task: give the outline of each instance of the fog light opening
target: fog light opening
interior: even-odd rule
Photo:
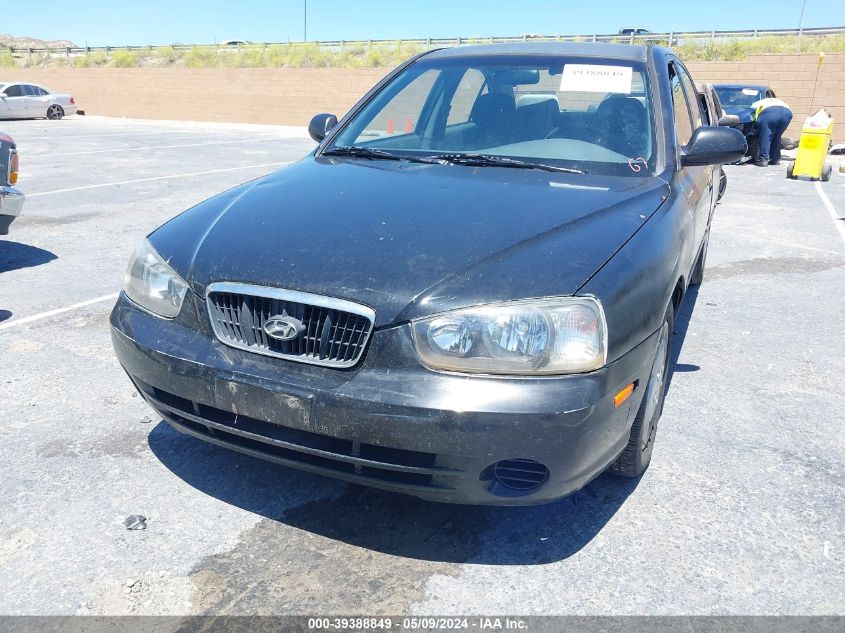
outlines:
[[[493,465],[493,475],[497,483],[511,490],[522,492],[527,492],[538,488],[549,479],[549,469],[543,464],[534,460],[518,458],[499,461]]]

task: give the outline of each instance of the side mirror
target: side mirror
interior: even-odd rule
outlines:
[[[312,139],[319,143],[327,136],[328,132],[336,126],[338,122],[336,115],[324,113],[314,116],[311,120],[308,127],[308,132]]]
[[[701,126],[694,131],[689,142],[682,150],[681,166],[710,165],[728,164],[739,160],[746,154],[747,144],[745,138],[741,132],[735,128],[712,126]]]
[[[737,115],[724,114],[719,120],[718,123],[719,126],[734,127],[738,126],[742,123]]]

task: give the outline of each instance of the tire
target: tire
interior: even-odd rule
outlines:
[[[697,261],[694,269],[690,276],[690,286],[697,286],[703,283],[705,271],[706,259],[709,243],[709,228],[708,230]]]
[[[832,173],[832,166],[830,165],[825,165],[822,171],[821,178],[821,180],[825,182],[829,181]]]
[[[794,162],[790,162],[787,167],[786,172],[786,177],[790,179],[791,179],[795,176],[793,176],[794,170]]]
[[[620,476],[632,478],[640,476],[647,468],[650,462],[656,437],[657,425],[662,412],[666,388],[666,382],[671,354],[672,335],[674,314],[671,304],[666,313],[658,335],[658,343],[642,402],[633,423],[628,444],[620,455],[610,466],[610,472]]]
[[[60,105],[56,104],[51,104],[48,108],[46,116],[47,119],[55,120],[59,120],[63,118],[64,114],[64,110]]]
[[[719,179],[719,186],[718,193],[717,202],[721,200],[726,190],[727,184],[727,177],[725,173],[723,168],[720,168]]]

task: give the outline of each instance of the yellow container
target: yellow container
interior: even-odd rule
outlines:
[[[829,126],[825,128],[803,126],[797,153],[796,160],[787,167],[787,178],[804,178],[812,180],[829,180],[832,169],[830,165],[826,166],[825,162],[833,129],[833,119],[831,118]]]

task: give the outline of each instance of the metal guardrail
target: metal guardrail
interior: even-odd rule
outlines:
[[[462,45],[531,42],[598,42],[665,45],[672,46],[683,44],[705,44],[709,41],[744,39],[770,36],[793,37],[845,34],[845,27],[825,27],[821,28],[718,31],[694,31],[621,35],[616,34],[562,35],[529,35],[498,37],[421,38],[413,39],[334,40],[306,42],[273,42],[224,45],[220,44],[165,45],[78,47],[9,47],[11,54],[17,57],[36,54],[73,56],[98,52],[109,53],[117,51],[126,51],[152,54],[153,51],[164,50],[186,51],[196,48],[212,48],[231,51],[278,46],[289,46],[316,45],[327,50],[340,50],[378,46],[397,46],[423,48],[431,48]]]

